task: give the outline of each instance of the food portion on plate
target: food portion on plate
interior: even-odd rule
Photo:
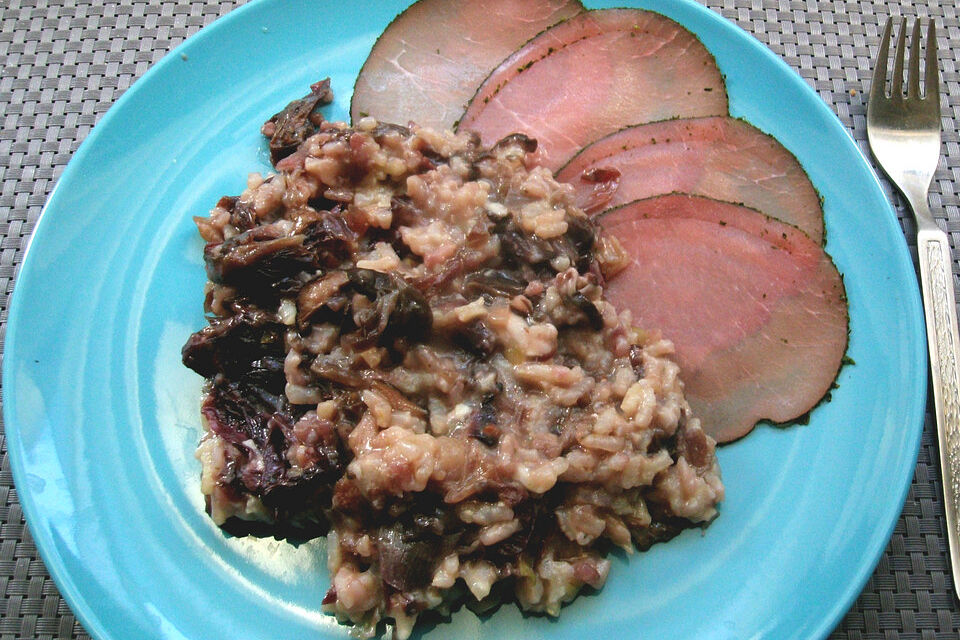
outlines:
[[[489,71],[458,121],[457,129],[477,132],[485,145],[516,131],[537,140],[537,152],[527,159],[555,171],[557,180],[573,185],[577,204],[604,224],[603,212],[632,202],[675,193],[707,197],[690,200],[682,209],[704,205],[708,214],[717,207],[709,199],[745,206],[800,229],[820,246],[825,238],[821,198],[793,154],[776,140],[744,121],[729,117],[725,85],[712,54],[683,26],[658,13],[634,8],[583,11],[538,34]],[[713,344],[710,361],[688,357],[690,346],[677,345],[689,402],[700,410],[705,429],[721,443],[742,437],[762,419],[784,424],[803,418],[827,394],[841,367],[847,344],[848,313],[842,279],[823,248],[812,262],[830,273],[817,282],[831,284],[818,292],[820,305],[804,305],[803,296],[811,293],[810,270],[751,273],[749,269],[714,269],[705,277],[742,297],[692,299],[670,316],[658,302],[640,298],[631,282],[647,269],[637,261],[620,283],[612,282],[612,303],[631,310],[635,319],[657,318],[666,337],[685,335],[702,345]],[[370,64],[361,71],[358,84],[391,82],[410,91],[433,77],[433,67],[407,64],[398,80],[399,69]],[[410,20],[396,20],[380,38],[384,42],[417,40],[425,48],[432,39]],[[704,269],[710,264],[709,251],[737,254],[743,250],[728,232],[713,248],[684,242],[685,251],[704,253]],[[484,43],[487,29],[483,21],[457,21],[462,41]],[[645,240],[643,235],[651,224],[622,226],[619,232],[634,234],[621,240],[632,246]],[[378,113],[381,120],[406,122],[409,114],[388,104]],[[669,290],[675,285],[668,279],[654,282],[652,273],[643,273],[650,288]],[[759,396],[748,407],[741,396],[745,389],[755,389]],[[469,0],[458,0],[450,10],[466,16]],[[760,297],[735,313],[747,291]],[[666,272],[681,256],[659,256]],[[779,313],[791,312],[790,327],[777,320]],[[451,95],[448,106],[454,112],[461,103]],[[726,318],[725,329],[712,325],[716,318]],[[779,309],[767,304],[768,298],[778,300]],[[404,12],[411,15],[423,1]]]
[[[475,136],[360,120],[355,127],[321,121],[311,108],[326,87],[318,82],[311,97],[297,101],[263,127],[275,148],[290,148],[290,130],[306,137],[294,152],[276,159],[276,175],[252,175],[242,195],[222,198],[208,218],[198,218],[209,280],[205,307],[211,323],[188,339],[183,362],[208,379],[202,412],[207,430],[198,448],[209,511],[219,525],[233,518],[264,522],[274,534],[327,535],[331,587],[324,606],[368,635],[384,617],[394,620],[397,637],[406,638],[421,611],[449,609],[468,599],[485,608],[513,599],[525,610],[555,614],[585,586],[601,588],[609,572],[608,548],[646,546],[712,520],[724,494],[713,445],[684,399],[672,345],[655,331],[641,330],[603,296],[605,281],[628,260],[573,202],[573,189],[555,181],[549,169],[525,163],[536,142],[517,134],[484,148]]]
[[[629,266],[609,282],[607,290],[610,299],[633,311],[634,322],[641,326],[657,326],[674,342],[688,399],[697,414],[709,418],[709,434],[721,443],[745,436],[759,420],[788,421],[809,411],[830,389],[837,373],[833,364],[843,359],[847,342],[847,309],[842,278],[822,247],[799,229],[744,206],[697,196],[673,194],[636,201],[604,212],[598,220],[605,232],[619,239],[630,260]]]
[[[541,33],[505,60],[481,83],[457,127],[479,133],[485,145],[513,132],[522,132],[538,140],[539,162],[552,170],[558,169],[586,144],[626,126],[674,118],[725,115],[728,107],[724,81],[711,53],[685,27],[657,13],[636,9],[589,10]]]
[[[745,121],[725,116],[668,120],[626,127],[585,147],[556,174],[557,180],[574,184],[578,206],[591,213],[620,206],[633,201],[680,192],[748,206],[801,230],[819,244],[823,239],[823,213],[819,195],[795,157],[773,137],[763,133]]]
[[[331,586],[323,606],[368,635],[386,618],[402,639],[425,610],[447,611],[465,601],[483,609],[513,599],[525,610],[554,615],[584,587],[600,588],[609,572],[608,548],[640,549],[712,520],[724,495],[714,446],[746,435],[760,419],[787,423],[810,411],[830,389],[846,352],[848,317],[843,281],[823,247],[823,219],[818,195],[792,153],[745,122],[729,118],[723,78],[708,50],[685,28],[660,14],[632,9],[585,11],[578,3],[499,1],[491,11],[512,17],[510,33],[491,33],[477,2],[421,0],[398,17],[379,38],[356,83],[352,126],[325,121],[318,109],[333,98],[327,80],[263,124],[276,174],[252,174],[242,195],[222,198],[207,218],[195,219],[206,244],[208,326],[191,336],[183,350],[184,363],[208,379],[202,409],[206,431],[198,449],[209,513],[219,525],[258,521],[263,531],[280,536],[327,536]],[[438,129],[417,125],[417,109]]]
[[[396,17],[375,43],[357,78],[351,101],[351,118],[356,122],[368,115],[380,120],[404,124],[410,121],[435,129],[453,129],[480,84],[492,69],[519,47],[542,31],[585,10],[579,0],[483,0],[419,0]]]

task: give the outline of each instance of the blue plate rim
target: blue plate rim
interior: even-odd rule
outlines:
[[[16,273],[13,290],[10,296],[0,372],[3,400],[3,429],[15,487],[25,485],[20,435],[11,418],[17,395],[7,392],[15,387],[10,354],[16,352],[19,310],[25,304],[21,301],[26,295],[18,285],[23,273],[32,269],[31,251],[35,239],[50,224],[47,212],[56,208],[62,184],[70,184],[84,159],[97,144],[98,139],[109,124],[141,88],[174,62],[183,52],[216,35],[217,31],[228,27],[265,0],[252,0],[206,25],[172,49],[154,64],[117,99],[95,125],[73,155],[48,197],[25,248],[22,260]],[[30,524],[40,522],[37,505],[31,493],[18,492],[17,496],[27,525],[46,568],[61,594],[85,629],[95,638],[114,638],[92,605],[82,596],[80,587],[72,578],[65,564],[57,554],[48,551],[54,548],[49,528],[33,528]]]
[[[922,438],[928,391],[928,381],[926,374],[919,385],[917,396],[913,398],[913,409],[904,413],[916,415],[913,427],[914,435],[910,448],[910,458],[914,462],[898,470],[899,499],[888,503],[884,516],[885,526],[877,529],[866,554],[871,560],[860,564],[855,578],[849,581],[843,597],[836,600],[834,606],[817,629],[817,637],[825,637],[833,631],[853,605],[876,568],[891,537],[903,508],[911,485]],[[807,84],[799,73],[750,33],[719,15],[712,15],[748,36],[749,44],[757,54],[766,58],[789,73],[790,82],[817,96],[816,107],[828,116],[829,126],[837,133],[842,134],[842,138],[868,170],[872,186],[884,195],[884,206],[882,220],[891,233],[895,234],[903,241],[897,244],[897,258],[900,263],[899,267],[913,273],[914,267],[903,230],[875,169],[849,131],[814,89]],[[928,359],[925,325],[918,321],[919,328],[913,356],[920,365],[919,370],[928,372]],[[907,302],[912,308],[912,318],[923,318],[923,310],[918,281],[914,278]],[[829,245],[829,234],[825,233],[824,241]],[[846,367],[851,365],[845,363],[838,374]],[[709,9],[701,7],[711,13]]]

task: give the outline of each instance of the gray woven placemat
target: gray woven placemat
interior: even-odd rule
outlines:
[[[129,0],[94,2],[79,0],[0,0],[0,341],[5,333],[7,302],[24,247],[49,192],[74,151],[98,119],[131,83],[179,42],[243,1]],[[931,204],[956,246],[960,246],[960,135],[960,19],[954,2],[900,2],[788,0],[709,0],[706,4],[767,43],[813,86],[865,149],[865,87],[870,77],[879,29],[888,14],[938,17],[941,77],[947,97],[943,121],[944,155],[933,187]],[[889,545],[860,597],[830,638],[835,639],[958,638],[960,607],[953,593],[947,555],[935,430],[929,413],[913,482]],[[4,437],[0,426],[0,640],[89,638],[49,577],[31,539],[13,487]],[[910,239],[913,226],[898,198],[896,208]],[[956,257],[952,272],[960,274]]]

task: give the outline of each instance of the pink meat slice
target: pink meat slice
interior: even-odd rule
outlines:
[[[370,115],[381,121],[405,124],[411,121],[434,128],[451,129],[480,84],[496,65],[535,35],[560,21],[582,12],[584,7],[577,0],[421,0],[407,9],[392,22],[376,42],[357,79],[351,104],[351,117],[355,123],[364,115]]]
[[[534,38],[506,60],[484,81],[462,118],[459,128],[476,131],[488,146],[510,133],[521,132],[538,140],[541,163],[554,171],[586,144],[626,126],[671,118],[727,114],[727,98],[723,80],[712,55],[691,32],[667,17],[648,11],[632,9],[591,10],[561,23]]]
[[[721,443],[745,436],[760,419],[783,423],[798,418],[814,407],[830,389],[846,352],[848,320],[844,286],[838,271],[822,247],[799,230],[746,207],[685,194],[672,194],[630,203],[604,213],[600,219],[604,232],[616,236],[633,260],[628,267],[608,283],[607,296],[619,308],[632,310],[634,324],[643,328],[657,328],[674,343],[689,402],[707,431]]]
[[[618,206],[635,200],[676,192],[683,192],[746,205],[801,229],[817,242],[823,242],[823,214],[818,194],[797,159],[778,141],[744,121],[728,117],[706,117],[658,122],[623,129],[587,146],[556,174],[558,179],[574,185],[579,206],[589,211]]]

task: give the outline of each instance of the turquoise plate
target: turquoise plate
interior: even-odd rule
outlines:
[[[16,486],[34,538],[58,586],[87,629],[99,639],[348,638],[348,630],[319,611],[328,584],[324,544],[226,537],[204,514],[193,450],[199,435],[200,378],[180,365],[180,346],[202,324],[203,248],[190,217],[205,214],[221,195],[241,192],[248,171],[268,169],[258,125],[314,81],[329,75],[337,97],[327,116],[345,119],[353,80],[376,36],[402,7],[400,2],[368,3],[359,16],[354,3],[260,0],[235,11],[181,45],[124,94],[76,153],[51,196],[23,264],[11,304],[3,364],[4,416]],[[523,615],[512,604],[481,620],[463,609],[449,622],[423,629],[424,638],[813,638],[830,633],[871,574],[901,509],[917,455],[926,397],[926,363],[918,290],[902,232],[874,174],[838,120],[801,79],[755,39],[691,0],[640,3],[680,21],[703,39],[727,77],[732,112],[774,134],[799,157],[824,197],[830,252],[845,277],[851,313],[850,365],[843,369],[831,402],[815,410],[809,425],[783,429],[766,426],[719,452],[728,494],[720,518],[704,533],[691,531],[646,553],[617,558],[605,589],[565,607],[559,620]]]

